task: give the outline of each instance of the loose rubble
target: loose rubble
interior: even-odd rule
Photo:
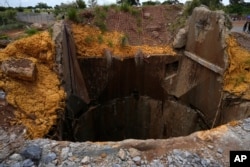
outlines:
[[[6,167],[10,166],[15,167],[29,167],[40,166],[53,167],[57,166],[62,167],[77,167],[81,166],[85,167],[98,166],[125,167],[129,166],[134,167],[138,166],[147,167],[163,167],[167,166],[172,167],[178,166],[211,167],[216,167],[229,166],[229,151],[235,148],[239,150],[250,150],[250,134],[248,133],[250,124],[250,118],[240,121],[239,121],[237,125],[228,124],[208,131],[197,132],[185,137],[181,137],[164,140],[155,140],[151,139],[145,140],[136,140],[130,139],[118,142],[84,142],[80,143],[76,142],[61,141],[57,141],[46,139],[42,139],[22,141],[19,142],[17,147],[12,147],[11,149],[7,149],[7,144],[1,144],[11,142],[13,143],[19,137],[16,135],[11,138],[7,135],[5,130],[0,129],[1,134],[0,143],[0,167]]]

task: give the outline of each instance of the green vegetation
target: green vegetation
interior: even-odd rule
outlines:
[[[176,34],[174,33],[178,33],[176,31],[180,30],[179,29],[184,27],[187,19],[185,15],[182,15],[182,16],[176,19],[168,28],[170,32]]]
[[[188,16],[189,15],[191,15],[194,8],[199,6],[201,5],[205,5],[211,10],[218,10],[223,8],[223,4],[222,4],[221,0],[193,0],[189,2],[188,2],[185,8],[184,14]]]
[[[114,45],[112,41],[110,41],[112,40],[108,41],[108,46],[112,48]]]
[[[77,9],[73,8],[69,8],[67,11],[67,15],[69,20],[76,22],[78,22],[78,20]]]
[[[97,39],[99,44],[101,44],[105,41],[104,40],[102,35],[98,35]]]
[[[120,42],[120,46],[123,48],[127,46],[128,44],[128,39],[126,35],[125,35],[121,37]]]
[[[31,36],[39,32],[38,30],[34,28],[29,28],[31,29],[28,29],[24,32],[29,36]]]
[[[89,47],[94,41],[93,37],[89,36],[86,36],[84,40],[84,41]]]
[[[4,39],[8,39],[9,37],[8,36],[4,34],[0,34],[0,40]]]
[[[124,12],[130,12],[131,8],[132,8],[131,5],[130,5],[127,3],[122,3],[120,7],[120,10]]]
[[[160,5],[162,3],[159,1],[150,1],[152,0],[141,3],[144,5],[142,6],[149,6]]]
[[[105,9],[100,7],[96,7],[95,10],[95,19],[94,24],[98,27],[99,27],[102,32],[106,32],[107,31],[106,22],[105,24],[106,16],[107,14]]]

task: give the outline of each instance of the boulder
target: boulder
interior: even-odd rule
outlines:
[[[173,46],[176,50],[177,49],[181,48],[185,46],[187,41],[187,32],[188,32],[185,28],[181,28],[183,29],[180,29],[175,38],[173,42]]]
[[[23,58],[19,59],[9,59],[2,62],[1,68],[4,73],[8,76],[15,78],[17,78],[23,80],[30,81],[34,81],[36,78],[36,64],[32,61],[28,59],[24,59]]]
[[[34,23],[31,25],[31,29],[32,28],[39,30],[44,30],[46,27],[46,25],[39,23]]]

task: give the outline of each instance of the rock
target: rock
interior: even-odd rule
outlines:
[[[137,165],[141,165],[141,157],[137,156],[132,159],[135,163]]]
[[[10,167],[22,167],[22,165],[19,161],[18,163],[16,163]]]
[[[52,163],[48,163],[50,164],[46,164],[46,167],[55,167],[57,166]]]
[[[40,160],[41,156],[42,150],[38,145],[30,145],[26,147],[21,153],[21,155],[27,159],[30,159],[36,161]]]
[[[131,157],[133,158],[137,156],[140,156],[141,154],[137,149],[133,148],[129,148],[129,150],[128,150]]]
[[[74,153],[70,152],[68,153],[68,157],[70,157],[74,155],[72,154]]]
[[[215,148],[211,145],[208,145],[206,146],[210,149],[211,149]]]
[[[22,156],[19,154],[16,153],[12,154],[9,158],[10,160],[17,161],[22,161]]]
[[[188,31],[184,28],[183,28],[179,30],[175,38],[174,39],[173,43],[173,47],[177,49],[182,48],[186,45],[187,40],[187,36],[188,32],[187,34]]]
[[[143,15],[144,18],[146,19],[150,18],[151,14],[149,12],[145,12]]]
[[[49,164],[51,162],[56,159],[56,155],[53,151],[52,153],[49,153],[49,154],[45,156],[44,161],[45,164]]]
[[[68,155],[70,148],[68,147],[66,147],[62,149],[61,154],[62,155],[60,155],[62,160],[65,160],[68,156]]]
[[[220,154],[224,153],[223,152],[223,149],[219,148],[218,148],[217,152]]]
[[[62,167],[78,167],[74,162],[66,161],[64,163],[63,161]]]
[[[31,159],[27,159],[23,161],[22,167],[33,167],[34,163]]]
[[[159,32],[157,31],[153,31],[152,34],[153,37],[155,38],[159,37]]]
[[[85,156],[82,160],[81,163],[85,165],[89,164],[90,162],[90,157],[89,156]]]
[[[124,161],[126,158],[126,152],[122,149],[120,149],[118,153],[118,157],[122,160]]]
[[[112,167],[121,167],[121,165],[117,164],[113,164]]]
[[[31,26],[32,28],[40,30],[43,30],[46,26],[42,24],[38,23],[33,23]]]
[[[147,28],[146,29],[152,32],[153,31],[157,31],[161,29],[161,27],[157,25],[149,25],[145,27]]]
[[[34,81],[36,78],[36,64],[30,60],[28,59],[10,59],[3,61],[1,67],[2,71],[7,75],[11,77],[16,78],[23,80],[30,81]]]
[[[0,39],[0,48],[5,48],[11,41],[6,39],[2,39],[1,41]]]
[[[246,119],[243,121],[243,125],[242,126],[243,130],[247,131],[248,133],[250,130],[250,119],[248,119],[250,118]]]

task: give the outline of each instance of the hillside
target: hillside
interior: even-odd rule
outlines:
[[[130,7],[128,11],[122,11],[122,9],[114,8],[110,7],[109,9],[103,8],[96,8],[95,11],[90,11],[83,13],[83,23],[77,25],[73,24],[71,28],[74,36],[78,52],[78,56],[89,56],[87,57],[96,56],[104,56],[104,50],[107,49],[115,56],[122,57],[134,56],[140,51],[147,55],[160,54],[169,55],[173,55],[177,54],[173,50],[171,45],[178,28],[185,25],[181,16],[182,6],[167,6],[163,5],[161,6],[149,6],[137,8],[138,7]],[[86,14],[92,15],[92,18],[87,18]]]

